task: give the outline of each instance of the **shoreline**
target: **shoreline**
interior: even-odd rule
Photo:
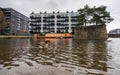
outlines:
[[[4,36],[0,36],[0,39],[5,39],[18,38],[33,38],[33,36],[11,36],[13,35],[9,36],[3,35]]]
[[[71,37],[65,37],[67,36],[61,37],[56,37],[52,36],[54,37],[48,36],[35,36],[37,37],[33,36],[16,36],[10,35],[12,36],[7,35],[9,36],[3,35],[2,37],[0,34],[0,39],[9,39],[14,38],[18,38],[23,39],[21,38],[25,39],[26,37],[26,39],[31,38],[73,38]]]

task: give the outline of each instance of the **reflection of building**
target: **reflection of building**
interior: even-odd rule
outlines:
[[[24,15],[11,8],[1,8],[5,16],[6,26],[4,29],[4,33],[3,31],[4,35],[21,35],[26,34],[28,32],[25,30],[28,30],[28,17],[27,17]],[[26,33],[25,33],[25,32],[26,32]]]
[[[30,33],[39,33],[37,34],[42,33],[51,33],[49,32],[56,33],[67,32],[71,33],[75,32],[73,30],[75,27],[77,23],[76,16],[77,18],[78,13],[76,12],[60,12],[54,13],[56,12],[50,13],[45,13],[47,12],[43,13],[32,13],[30,14],[31,24],[30,22],[31,28]]]
[[[111,30],[108,35],[110,36],[108,37],[120,37],[120,29],[113,29],[115,30]]]

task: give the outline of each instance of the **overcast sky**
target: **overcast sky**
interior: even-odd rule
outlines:
[[[107,30],[108,32],[113,29],[120,28],[120,6],[119,8],[120,4],[120,0],[0,0],[0,7],[5,8],[5,7],[12,8],[29,17],[29,14],[34,11],[35,13],[39,13],[40,11],[43,12],[48,11],[46,12],[59,11],[63,12],[70,11],[74,11],[76,12],[79,8],[83,8],[84,6],[84,5],[88,4],[91,7],[96,6],[100,6],[102,5],[107,6],[107,12],[108,10],[111,14],[111,15],[114,19],[114,21],[110,22],[112,23],[107,24]]]

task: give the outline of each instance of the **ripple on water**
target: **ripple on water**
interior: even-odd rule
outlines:
[[[11,39],[10,39],[6,41],[4,39],[5,44],[1,43],[1,39],[0,42],[0,49],[2,45],[7,47],[2,49],[4,50],[0,50],[0,70],[4,71],[2,70],[8,69],[11,74],[11,75],[16,71],[23,75],[24,74],[34,75],[37,73],[41,73],[47,75],[49,74],[54,75],[54,74],[57,75],[56,72],[57,72],[61,75],[63,74],[61,73],[65,71],[69,72],[68,75],[72,74],[73,75],[112,75],[110,74],[120,75],[117,73],[120,73],[119,68],[120,70],[119,57],[120,52],[119,50],[120,46],[117,44],[120,44],[120,43],[116,43],[115,45],[115,42],[119,42],[120,40],[117,39],[117,41],[111,40],[113,41],[109,43],[100,41],[89,41],[89,40],[85,42],[78,41],[76,42],[72,41],[72,39],[64,39],[58,40],[60,39],[54,39],[49,42],[51,42],[50,46],[53,46],[48,49],[42,50],[41,50],[38,48],[33,41],[33,40],[28,39],[24,40],[18,39],[13,41],[11,41],[15,43],[14,45],[10,43]],[[3,74],[0,71],[0,75],[6,75],[5,73]],[[39,42],[40,38],[36,41]],[[63,70],[61,71],[55,71],[57,70]],[[32,44],[34,43],[34,45]],[[54,43],[54,47],[53,45]],[[10,42],[7,42],[8,41]],[[52,68],[49,68],[50,67]],[[36,72],[33,72],[34,71]]]

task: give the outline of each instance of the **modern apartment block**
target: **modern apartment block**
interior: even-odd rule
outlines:
[[[28,34],[28,22],[29,18],[15,10],[11,8],[1,8],[5,16],[5,21],[6,27],[4,27],[4,30],[2,32],[3,35],[24,35]]]
[[[75,26],[76,28],[77,21],[76,16],[77,18],[78,14],[77,12],[61,12],[57,11],[59,12],[47,13],[48,12],[40,13],[42,12],[38,13],[34,13],[34,12],[30,14],[30,24],[31,28],[30,29],[30,33],[34,34],[35,33],[39,34],[42,33],[63,33],[67,32],[68,33],[73,33],[74,31]]]

